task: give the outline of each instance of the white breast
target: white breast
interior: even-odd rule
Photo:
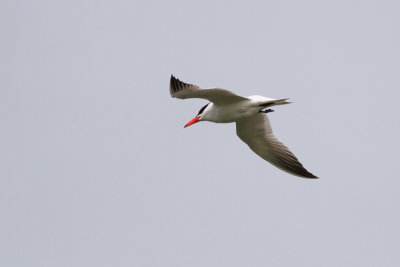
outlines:
[[[219,123],[224,123],[235,122],[241,119],[258,113],[260,108],[255,105],[252,100],[247,100],[221,106],[213,105],[211,102],[204,112],[204,117],[200,120],[204,120]]]

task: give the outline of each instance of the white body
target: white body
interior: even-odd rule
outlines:
[[[211,102],[203,112],[204,115],[200,117],[199,121],[208,121],[218,123],[226,123],[235,122],[239,120],[259,113],[260,109],[260,105],[270,101],[272,102],[277,99],[272,99],[256,95],[254,96],[250,96],[243,100],[236,102],[224,105],[215,105]],[[270,106],[275,105],[274,103]]]

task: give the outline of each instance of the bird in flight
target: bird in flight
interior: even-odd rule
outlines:
[[[221,88],[203,89],[196,85],[185,83],[171,75],[170,82],[170,93],[172,97],[180,99],[195,98],[201,98],[210,101],[207,105],[203,106],[195,117],[183,127],[187,127],[200,121],[208,121],[218,123],[225,123],[236,122],[236,132],[240,139],[248,145],[256,154],[276,167],[293,175],[305,178],[319,178],[306,170],[293,153],[282,142],[277,139],[273,133],[267,114],[273,111],[270,107],[277,105],[282,105],[292,103],[284,99],[274,99],[256,95],[247,97],[237,95],[230,91]]]

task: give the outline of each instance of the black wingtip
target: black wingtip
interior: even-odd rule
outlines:
[[[177,92],[178,91],[182,89],[180,85],[181,85],[181,81],[178,80],[180,79],[178,79],[172,74],[171,73],[170,82],[170,87],[171,93]]]
[[[305,169],[302,165],[302,170],[299,172],[295,173],[297,174],[293,174],[303,178],[310,179],[319,179],[319,177],[318,177]]]
[[[171,74],[170,79],[170,84],[171,86],[175,83],[177,79],[176,78],[173,74]]]
[[[183,82],[177,78],[173,75],[171,73],[170,84],[170,88],[171,94],[175,93],[186,88],[194,85]]]
[[[314,179],[318,179],[320,178],[311,173],[310,173],[306,176],[303,177],[305,178]]]

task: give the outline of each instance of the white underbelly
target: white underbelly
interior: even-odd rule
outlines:
[[[244,103],[239,105],[235,103],[235,104],[219,107],[214,106],[212,111],[213,115],[209,120],[213,122],[220,123],[226,123],[235,122],[245,117],[247,117],[256,114],[259,110],[254,107],[253,105],[248,105],[251,103]]]

